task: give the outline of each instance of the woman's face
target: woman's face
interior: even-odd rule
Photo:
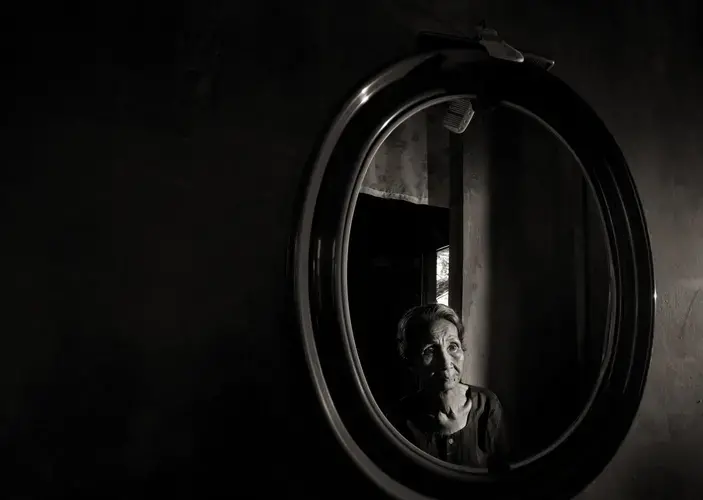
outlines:
[[[429,387],[439,390],[448,390],[460,383],[463,367],[464,353],[456,326],[452,323],[444,319],[434,321],[430,324],[425,334],[419,341],[415,362],[415,369],[424,387]]]

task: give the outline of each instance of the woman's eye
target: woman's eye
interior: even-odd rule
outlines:
[[[457,344],[451,344],[449,347],[449,351],[451,352],[455,352],[458,351],[459,347]]]

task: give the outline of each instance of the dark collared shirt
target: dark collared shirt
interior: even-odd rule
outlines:
[[[402,435],[421,450],[439,459],[454,464],[480,468],[499,468],[507,463],[508,450],[502,406],[494,393],[486,389],[470,386],[467,390],[467,397],[471,399],[471,407],[465,427],[449,436],[427,430],[432,428],[432,417],[426,412],[418,393],[402,399],[394,410],[389,415],[389,419]]]

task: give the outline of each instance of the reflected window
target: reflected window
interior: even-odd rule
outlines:
[[[445,246],[437,250],[436,265],[436,302],[445,305],[449,306],[449,246]]]

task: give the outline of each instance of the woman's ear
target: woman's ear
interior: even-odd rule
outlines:
[[[418,365],[416,361],[411,358],[404,358],[405,365],[407,370],[415,377],[418,377]]]
[[[407,358],[404,358],[404,363],[407,370],[413,373],[417,372],[416,371],[416,368],[412,362]]]

